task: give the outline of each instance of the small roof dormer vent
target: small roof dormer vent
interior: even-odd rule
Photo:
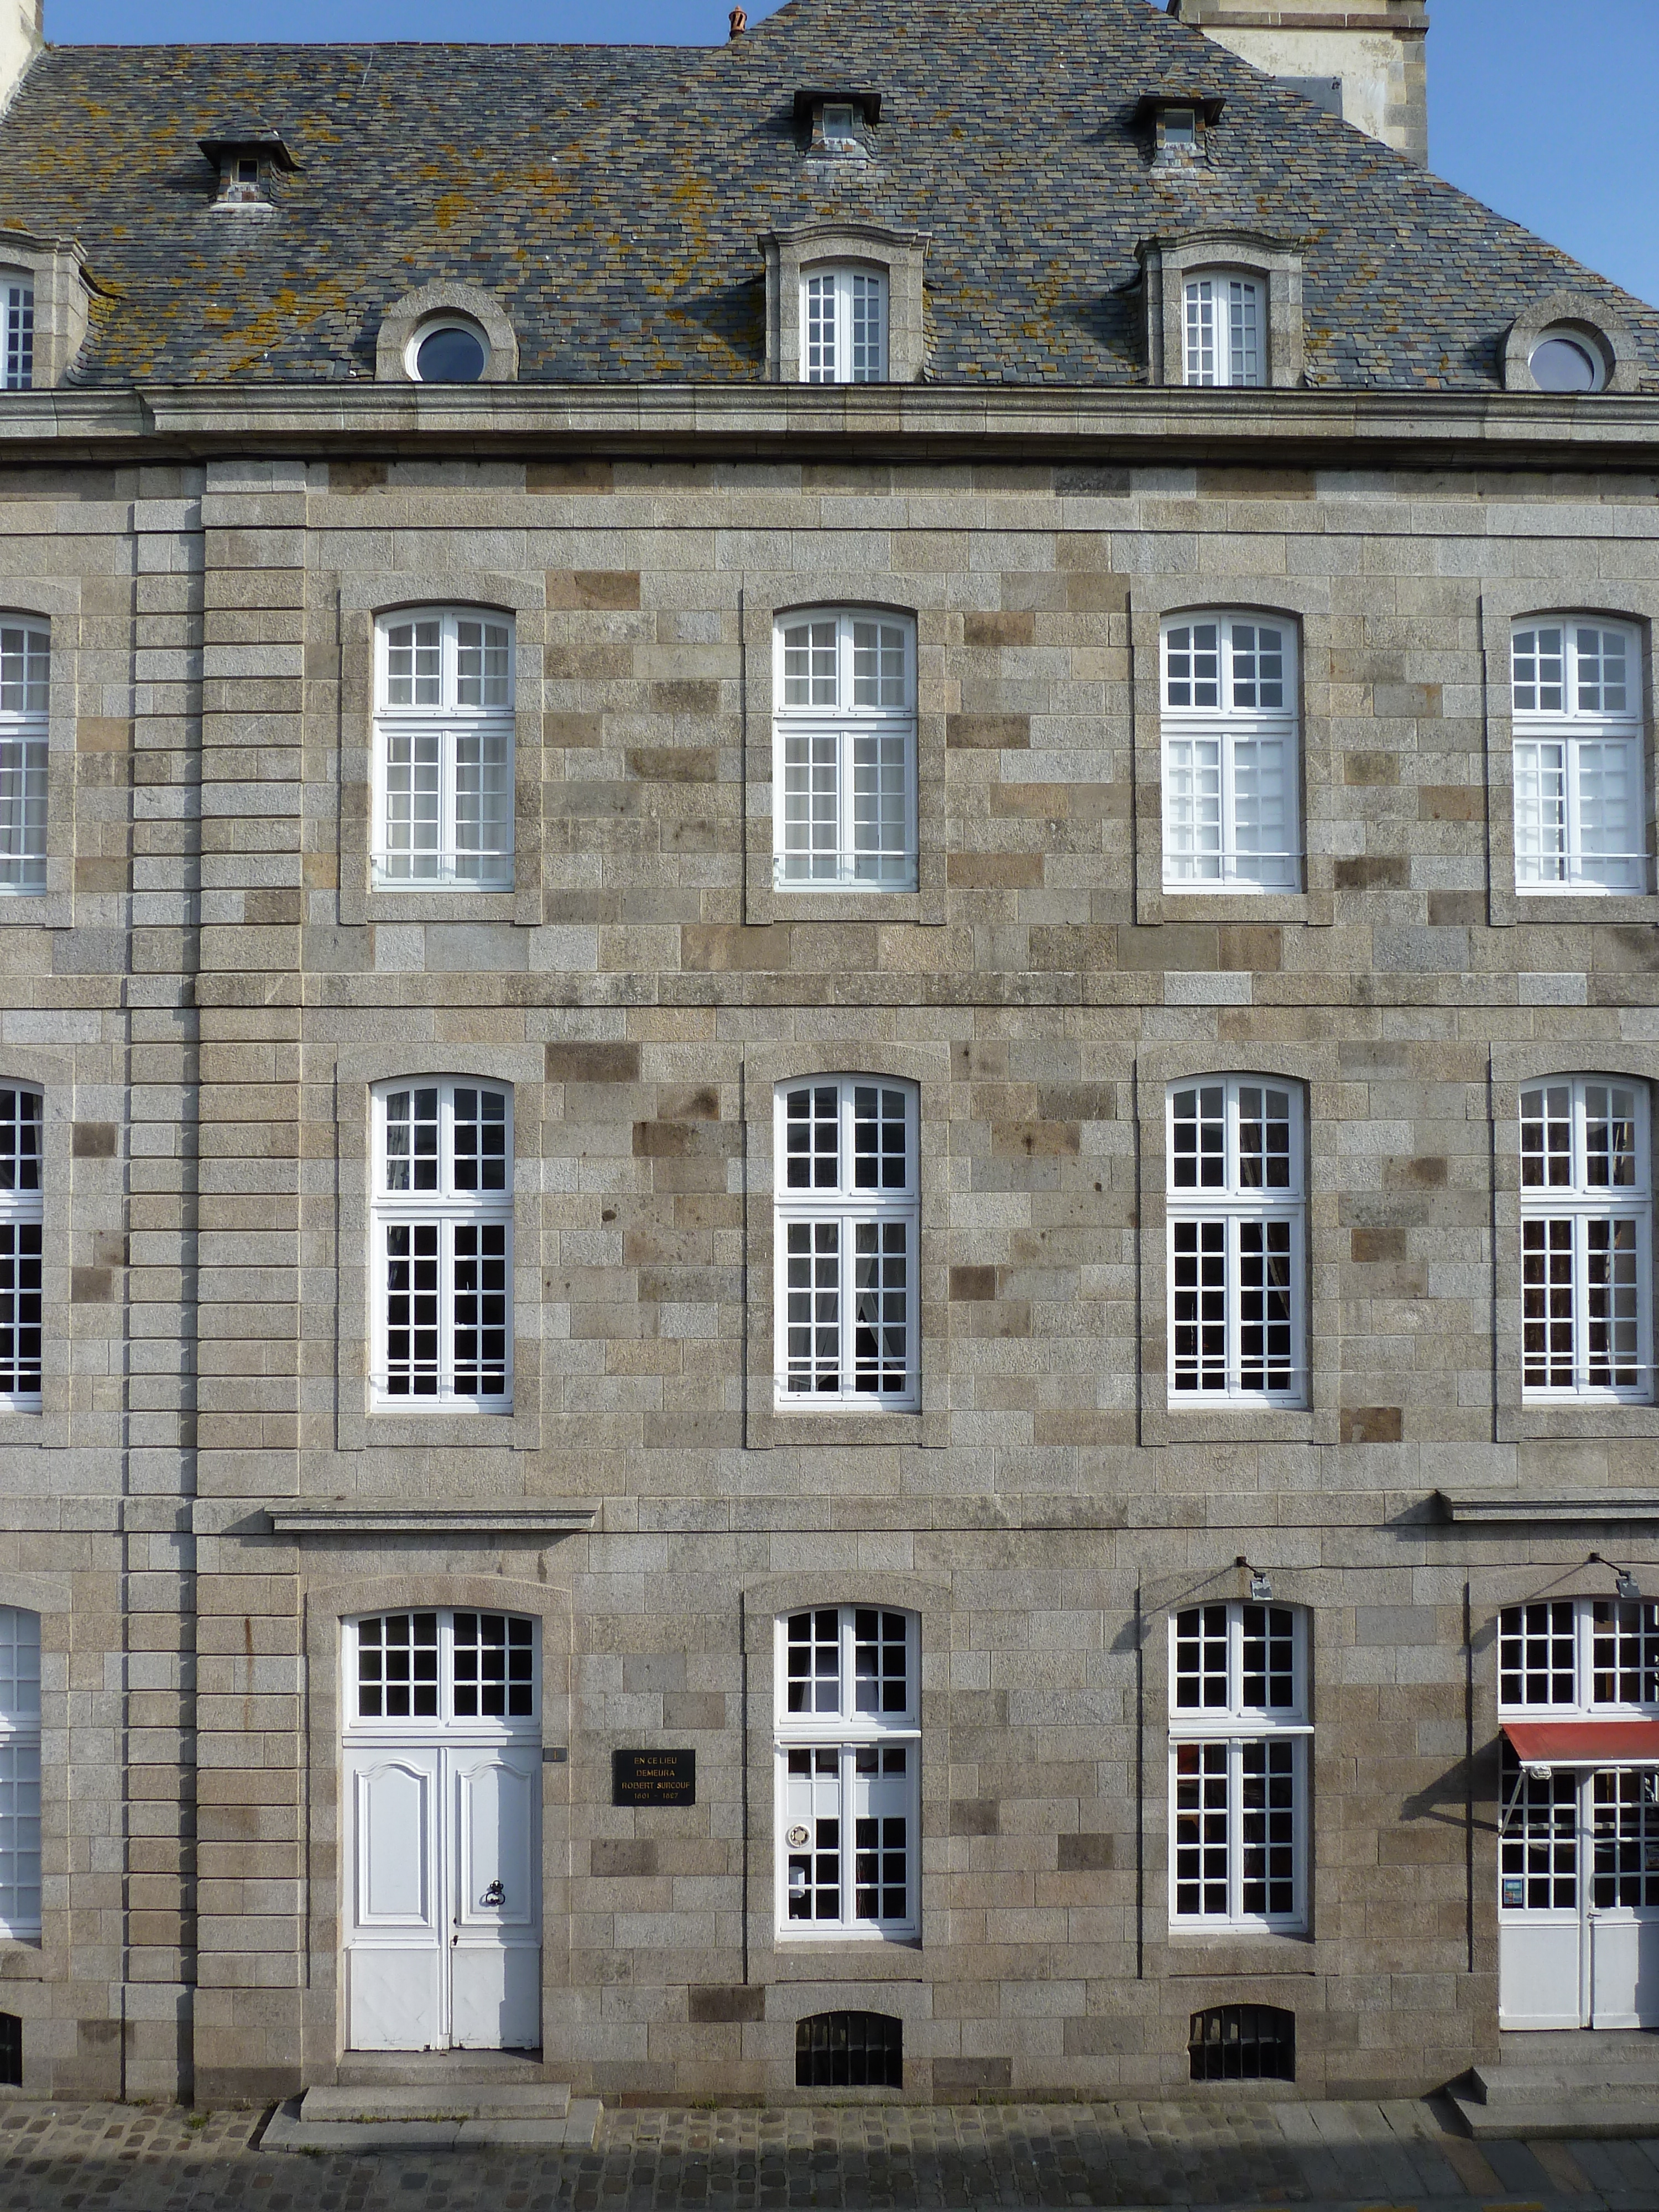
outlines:
[[[809,130],[808,153],[814,155],[867,157],[874,151],[869,139],[880,120],[882,96],[878,90],[830,88],[799,88],[793,97],[793,117],[798,130],[805,126]]]
[[[1207,135],[1221,117],[1224,102],[1219,94],[1178,88],[1145,94],[1137,101],[1131,118],[1134,128],[1150,139],[1152,157],[1155,167],[1177,168],[1208,159]]]
[[[279,132],[254,125],[218,136],[204,137],[198,142],[203,154],[218,173],[218,189],[212,204],[215,210],[270,207],[270,182],[275,172],[294,172],[298,167]]]

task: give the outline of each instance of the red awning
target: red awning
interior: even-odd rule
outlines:
[[[1522,1765],[1601,1769],[1619,1765],[1659,1765],[1659,1720],[1537,1720],[1504,1722],[1503,1729]]]

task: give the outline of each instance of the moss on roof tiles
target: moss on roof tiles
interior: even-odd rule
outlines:
[[[794,0],[736,42],[714,47],[385,46],[48,48],[0,125],[0,222],[80,239],[104,292],[75,374],[85,385],[226,380],[307,383],[372,376],[379,319],[400,294],[432,281],[466,281],[495,295],[519,333],[521,380],[755,380],[763,374],[761,231],[847,212],[927,233],[929,373],[935,380],[1133,385],[1143,379],[1135,244],[1187,223],[1246,225],[1303,240],[1309,382],[1327,387],[1493,390],[1505,330],[1531,301],[1565,283],[1601,295],[1637,337],[1647,386],[1659,389],[1659,314],[1139,0],[1049,0],[1036,12],[989,0]],[[1172,83],[1225,98],[1209,168],[1177,189],[1154,174],[1128,118],[1144,92]],[[875,161],[840,170],[805,160],[790,110],[797,87],[856,78],[884,95]],[[215,181],[198,142],[252,114],[279,131],[301,167],[275,181],[270,214],[210,212]]]

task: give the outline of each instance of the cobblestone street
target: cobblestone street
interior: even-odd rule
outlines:
[[[1655,2212],[1659,2206],[1659,2130],[1647,2142],[1472,2142],[1452,2132],[1433,2104],[1239,2104],[1211,2107],[1130,2103],[1089,2106],[619,2112],[608,2116],[593,2153],[562,2155],[527,2152],[273,2155],[258,2148],[264,2112],[15,2103],[0,2112],[0,2206],[36,2212],[109,2205],[120,2212],[533,2212],[541,2206],[630,2212],[679,2212],[679,2208],[848,2207],[1310,2206],[1353,2212]]]

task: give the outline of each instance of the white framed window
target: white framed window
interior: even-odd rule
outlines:
[[[40,894],[46,890],[48,730],[50,638],[46,626],[0,616],[0,894]]]
[[[780,1084],[775,1095],[775,1370],[779,1407],[836,1407],[906,1411],[919,1404],[919,1136],[915,1086],[887,1078],[825,1076]]]
[[[25,1940],[38,1939],[41,1932],[40,1801],[40,1640],[39,1615],[20,1609],[0,1606],[0,1934]]]
[[[1288,1083],[1246,1076],[1210,1078],[1173,1085],[1167,1097],[1170,1404],[1214,1402],[1295,1407],[1305,1404],[1305,1147],[1301,1091]]]
[[[490,1725],[514,1732],[539,1718],[538,1658],[535,1622],[528,1617],[472,1609],[426,1608],[365,1616],[345,1622],[345,1724],[405,1730],[412,1722]]]
[[[512,1098],[506,1087],[435,1079],[399,1079],[378,1086],[374,1097],[374,1169],[373,1235],[375,1301],[373,1396],[376,1407],[457,1408],[505,1413],[512,1409]]]
[[[429,609],[387,614],[376,623],[376,714],[374,878],[380,889],[507,889],[513,880],[514,629],[510,617],[482,611]]]
[[[40,1412],[42,1402],[42,1267],[43,1196],[41,1181],[42,1096],[40,1092],[14,1085],[0,1086],[0,1407],[16,1412]]]
[[[0,281],[0,307],[7,319],[7,366],[4,369],[4,388],[9,392],[33,392],[35,380],[35,287],[9,276]]]
[[[1286,620],[1265,621],[1254,614],[1181,614],[1162,627],[1164,883],[1169,890],[1298,890],[1301,883],[1299,697],[1295,630]]]
[[[1259,278],[1213,270],[1187,276],[1184,288],[1184,381],[1190,386],[1261,386],[1266,383],[1266,289]]]
[[[810,266],[801,276],[801,380],[810,383],[884,381],[887,375],[888,280],[884,272],[871,266]]]
[[[1513,630],[1511,659],[1516,890],[1528,892],[1642,893],[1649,888],[1642,721],[1643,693],[1638,633],[1633,628],[1590,618],[1561,617],[1548,621],[1530,618]]]
[[[1521,1210],[1523,1395],[1531,1397],[1607,1398],[1644,1401],[1650,1399],[1651,1182],[1646,1085],[1634,1081],[1565,1077],[1526,1085],[1521,1096]]]
[[[0,310],[4,319],[4,348],[3,388],[8,391],[27,391],[33,388],[34,337],[34,295],[32,283],[14,277],[0,279]]]
[[[777,1924],[780,1935],[913,1936],[919,1931],[920,1691],[919,1622],[915,1614],[890,1607],[849,1604],[792,1612],[775,1623]]]
[[[918,881],[915,632],[910,618],[883,611],[824,609],[781,615],[775,625],[775,886],[780,890],[817,888],[915,890]]]
[[[1300,1607],[1219,1601],[1182,1611],[1170,1620],[1170,1913],[1174,1926],[1298,1929],[1306,1926],[1310,1722],[1307,1615]]]

